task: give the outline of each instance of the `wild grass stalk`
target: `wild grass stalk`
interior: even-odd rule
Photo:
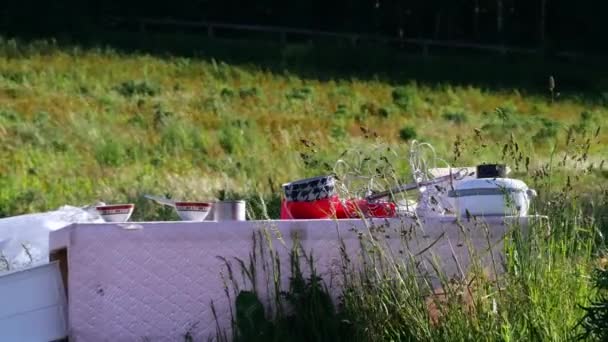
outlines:
[[[341,327],[337,336],[334,331],[308,338],[323,340],[329,337],[334,340],[374,341],[387,340],[412,341],[504,341],[535,340],[560,341],[573,339],[583,330],[579,324],[586,312],[583,308],[596,293],[590,281],[601,231],[600,220],[590,218],[597,209],[597,201],[592,205],[575,189],[579,182],[584,185],[586,174],[567,180],[563,187],[557,187],[551,174],[544,174],[532,179],[542,197],[531,210],[548,216],[532,218],[522,226],[517,219],[507,225],[504,238],[496,239],[497,232],[481,217],[463,218],[454,228],[460,230],[461,242],[447,241],[452,255],[437,255],[433,248],[443,235],[416,248],[415,242],[425,234],[424,221],[409,220],[415,224],[398,228],[366,222],[365,229],[359,232],[360,247],[354,251],[347,249],[343,240],[338,248],[342,266],[340,295],[334,311],[324,311],[322,303],[309,298],[314,312],[325,321],[326,327],[336,323]],[[311,286],[318,290],[305,294],[310,296],[320,293],[330,294],[316,275],[312,256],[301,259],[296,244],[289,260],[291,279],[298,279],[300,285],[283,288],[275,276],[275,293],[283,293],[272,298],[281,304],[282,311],[263,315],[269,323],[291,320],[305,322],[310,309],[305,310],[286,299],[303,294],[300,290]],[[372,184],[395,185],[396,176],[391,161],[386,155],[360,156],[355,153],[338,165],[349,165],[348,170],[337,168],[339,174],[357,175],[362,182],[349,183],[341,192],[344,197],[362,193],[355,186]],[[526,159],[519,152],[516,140],[506,144],[507,154],[516,159]],[[289,336],[290,328],[278,323],[274,326],[277,336]],[[376,173],[375,168],[361,168],[366,163],[376,166],[386,157],[384,172]],[[457,276],[446,273],[446,263],[456,264]],[[562,163],[553,168],[548,165],[542,169],[557,172],[567,166]],[[302,275],[302,259],[309,270],[309,277]],[[463,247],[471,259],[464,261],[462,252],[455,251]],[[307,330],[314,330],[318,323],[308,322]],[[283,260],[278,254],[271,254],[277,264]],[[399,244],[395,245],[389,236],[398,236]],[[581,158],[575,152],[573,159]]]

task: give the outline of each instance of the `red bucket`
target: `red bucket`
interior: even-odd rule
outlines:
[[[281,219],[316,219],[339,218],[345,218],[346,216],[344,209],[337,195],[328,198],[311,201],[282,201],[281,212]]]
[[[281,208],[281,219],[285,220],[292,219],[325,219],[332,218],[341,219],[365,217],[387,218],[396,216],[396,205],[391,202],[378,202],[370,203],[364,199],[358,199],[342,201],[336,195],[329,198],[312,201],[287,201],[283,200]]]
[[[356,199],[354,200],[348,200],[344,202],[345,211],[348,217],[355,218],[361,217],[384,218],[396,217],[396,207],[395,203],[391,202],[373,202],[371,203],[364,199]]]

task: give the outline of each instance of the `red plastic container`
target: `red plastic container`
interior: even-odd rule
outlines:
[[[363,217],[387,218],[396,216],[396,207],[394,203],[390,202],[378,202],[370,203],[364,199],[358,199],[342,201],[336,195],[329,198],[313,201],[287,201],[283,200],[281,208],[281,219],[285,220],[294,219],[324,219],[331,218],[342,219]]]
[[[355,200],[347,200],[344,204],[346,213],[348,217],[353,218],[364,216],[364,217],[383,218],[396,217],[396,207],[395,203],[391,202],[373,202],[371,203],[364,199],[357,199]]]
[[[337,195],[328,198],[312,201],[282,201],[281,212],[281,219],[314,219],[339,218],[345,216],[344,210]]]

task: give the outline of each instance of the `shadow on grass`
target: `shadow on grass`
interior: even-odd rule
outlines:
[[[124,54],[147,53],[163,58],[179,56],[207,60],[218,60],[237,65],[264,70],[275,73],[288,73],[306,79],[313,79],[322,81],[344,79],[378,80],[392,84],[402,84],[412,81],[433,85],[445,84],[475,86],[491,90],[505,90],[516,89],[527,93],[549,97],[549,76],[555,76],[556,90],[563,97],[596,104],[608,104],[608,72],[599,62],[592,59],[580,60],[566,60],[535,55],[499,54],[486,53],[478,54],[467,51],[433,49],[430,56],[424,57],[418,47],[412,46],[398,47],[386,45],[352,45],[330,39],[317,41],[313,44],[303,41],[284,45],[265,37],[252,36],[247,40],[234,40],[229,36],[210,39],[203,33],[198,34],[178,32],[172,34],[148,32],[144,33],[124,31],[100,31],[84,33],[77,36],[59,36],[57,40],[60,47],[71,48],[75,46],[85,48],[108,47]],[[20,37],[24,41],[31,41],[32,37]]]

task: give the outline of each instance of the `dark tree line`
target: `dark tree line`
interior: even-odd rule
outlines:
[[[0,0],[0,27],[9,33],[30,33],[43,34],[92,32],[102,27],[110,17],[136,18],[140,17],[214,21],[241,24],[271,25],[343,32],[367,33],[414,38],[425,38],[534,47],[542,46],[551,49],[589,51],[608,51],[604,31],[604,17],[608,11],[608,1],[589,0],[577,2],[564,0],[316,0],[296,1],[274,0],[177,0],[169,1],[147,0],[56,0],[52,1],[26,0]]]

